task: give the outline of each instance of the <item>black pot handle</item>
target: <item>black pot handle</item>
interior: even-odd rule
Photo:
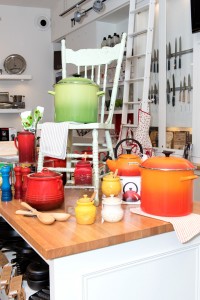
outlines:
[[[173,153],[175,152],[173,151],[167,150],[163,150],[163,152],[161,153],[165,154],[166,157],[168,157]]]
[[[138,186],[133,182],[127,182],[123,187],[123,193],[127,192],[125,191],[125,187],[129,184],[133,184],[136,188],[136,192],[135,190],[136,194],[138,191]]]
[[[114,155],[116,159],[118,157],[117,152],[118,149],[120,145],[124,142],[130,140],[128,141],[132,141],[138,145],[140,150],[140,153],[143,154],[143,149],[141,144],[136,140],[132,138],[125,138],[127,139],[122,139],[116,146],[114,150]]]

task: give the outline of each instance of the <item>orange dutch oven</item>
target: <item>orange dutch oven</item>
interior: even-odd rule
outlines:
[[[170,217],[189,215],[192,211],[193,195],[193,179],[199,178],[194,173],[195,166],[189,161],[183,158],[174,157],[170,157],[171,151],[162,151],[166,156],[151,157],[145,161],[140,165],[141,175],[141,208],[144,212],[155,215]]]

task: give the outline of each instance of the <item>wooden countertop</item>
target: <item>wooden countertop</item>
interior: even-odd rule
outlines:
[[[95,223],[91,225],[81,225],[77,224],[73,211],[74,204],[65,205],[65,208],[61,211],[72,211],[72,216],[65,222],[59,222],[57,221],[51,225],[44,225],[35,217],[27,217],[15,214],[15,211],[22,208],[19,200],[13,200],[9,202],[0,202],[0,213],[14,229],[25,238],[27,242],[31,244],[45,259],[51,259],[87,251],[101,248],[122,243],[172,231],[173,231],[173,226],[169,223],[151,218],[145,217],[131,213],[130,209],[134,205],[122,205],[125,212],[124,219],[117,223],[109,223],[107,222],[101,223],[101,207],[97,207],[97,217]],[[200,214],[200,203],[194,203],[194,211]]]

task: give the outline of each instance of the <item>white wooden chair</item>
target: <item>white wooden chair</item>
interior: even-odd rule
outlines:
[[[113,83],[109,109],[105,115],[105,95],[100,98],[99,103],[99,123],[77,124],[69,124],[67,156],[67,168],[55,169],[60,172],[74,172],[74,167],[71,166],[72,159],[76,159],[84,156],[84,154],[76,154],[73,150],[73,145],[85,148],[91,146],[92,150],[92,154],[87,157],[92,158],[93,166],[93,188],[97,191],[96,200],[97,202],[100,179],[99,178],[99,152],[108,152],[110,157],[114,158],[112,141],[110,131],[114,129],[114,124],[112,124],[115,103],[118,91],[118,86],[124,51],[126,39],[126,33],[123,33],[121,42],[113,47],[105,47],[98,49],[81,49],[77,51],[74,51],[65,47],[65,40],[62,40],[61,44],[62,60],[62,78],[67,78],[67,64],[75,64],[77,68],[77,74],[84,74],[85,79],[89,77],[89,73],[91,74],[90,79],[96,82],[106,92],[108,77],[107,75],[109,66],[112,62],[116,61],[116,67],[113,76]],[[92,130],[92,140],[91,144],[82,142],[80,136],[80,143],[73,144],[72,133],[73,130]],[[39,151],[38,166],[39,172],[43,166],[43,159],[44,155]],[[99,131],[104,131],[104,143],[99,146]],[[101,76],[103,73],[103,84]]]

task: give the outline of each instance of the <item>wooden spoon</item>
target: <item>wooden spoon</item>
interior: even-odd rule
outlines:
[[[91,203],[93,201],[95,197],[97,192],[95,191],[94,191],[90,199]]]
[[[49,214],[55,218],[55,220],[60,221],[66,221],[70,216],[70,214],[66,213],[56,213],[52,212],[50,213],[46,213],[44,214]],[[17,210],[15,213],[19,215],[23,215],[32,216],[36,215],[36,213],[31,211],[21,210]]]
[[[55,222],[55,218],[51,215],[47,213],[42,213],[38,211],[25,202],[21,202],[21,205],[26,208],[28,209],[36,215],[40,222],[47,225],[51,224]]]
[[[113,177],[113,178],[117,178],[116,177],[118,173],[118,169],[116,169],[114,174]]]

